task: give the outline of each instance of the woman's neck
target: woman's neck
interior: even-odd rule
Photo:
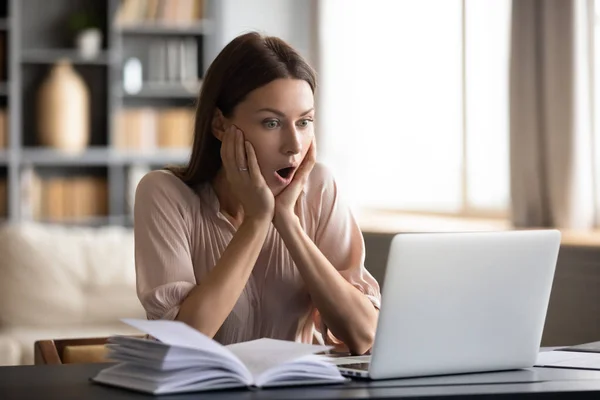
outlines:
[[[227,180],[224,169],[221,168],[211,183],[219,201],[220,207],[220,211],[231,221],[234,226],[238,227],[243,220],[244,214],[242,205],[233,193],[231,186]]]

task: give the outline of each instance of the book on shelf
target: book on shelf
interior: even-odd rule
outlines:
[[[22,176],[22,206],[23,214],[30,219],[39,220],[62,221],[75,221],[89,218],[106,216],[108,212],[108,190],[106,178],[91,176],[62,176],[42,177],[31,168],[23,171]]]
[[[123,26],[152,23],[173,26],[191,25],[204,18],[204,0],[122,0],[116,14],[115,23],[118,26]]]
[[[156,38],[148,41],[145,48],[145,54],[141,56],[125,58],[122,87],[123,93],[127,95],[141,95],[143,91],[151,95],[166,98],[187,98],[192,99],[197,96],[202,83],[199,74],[198,41],[194,38]]]
[[[147,150],[166,149],[190,149],[193,141],[193,126],[194,110],[186,107],[176,108],[165,108],[137,107],[120,110],[117,114],[116,128],[114,134],[114,144],[117,149]]]
[[[346,382],[336,366],[319,353],[329,350],[331,346],[315,345],[265,338],[224,346],[181,321],[127,319],[122,321],[149,335],[150,339],[118,335],[110,337],[107,344],[108,358],[116,362],[90,378],[93,382],[135,390],[156,395],[238,388],[259,388],[304,385],[331,384]]]

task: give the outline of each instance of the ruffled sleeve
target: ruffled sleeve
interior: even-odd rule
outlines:
[[[135,260],[137,295],[146,312],[148,319],[176,319],[180,305],[191,290],[195,287],[196,283],[191,253],[190,213],[181,194],[186,187],[176,177],[165,171],[152,171],[143,177],[136,188],[134,211]]]

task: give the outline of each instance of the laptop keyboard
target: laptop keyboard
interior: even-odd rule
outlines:
[[[367,355],[365,356],[328,356],[327,359],[332,363],[339,366],[351,364],[362,363],[369,363],[371,356]]]
[[[351,364],[346,364],[338,366],[341,368],[348,369],[353,369],[357,370],[368,371],[369,369],[369,363],[353,363]]]

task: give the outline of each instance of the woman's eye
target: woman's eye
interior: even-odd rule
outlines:
[[[279,121],[275,120],[267,120],[269,121],[265,121],[264,124],[268,129],[273,129],[279,126]]]
[[[298,124],[298,126],[303,127],[307,127],[312,120],[308,119],[303,119],[305,120],[301,120]]]

